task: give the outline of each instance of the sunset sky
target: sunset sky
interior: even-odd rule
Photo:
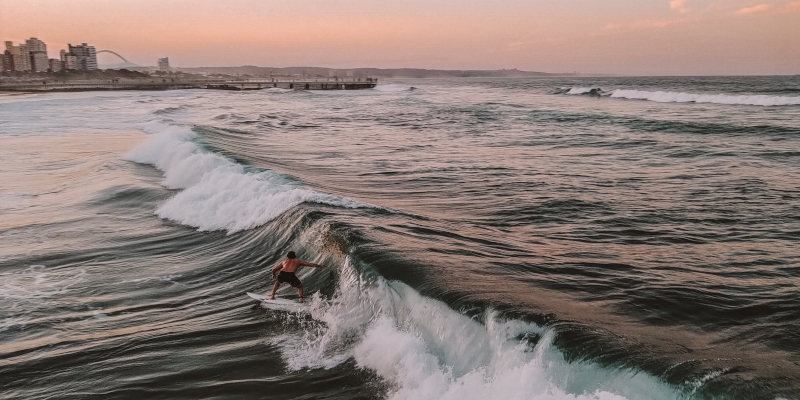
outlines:
[[[454,0],[450,1],[418,0],[67,0],[0,0],[0,39],[18,42],[34,36],[46,42],[52,59],[66,44],[86,42],[98,48],[116,51],[137,64],[154,66],[158,57],[168,56],[173,67],[238,65],[351,67],[466,69],[516,68],[533,71],[652,75],[679,74],[800,74],[800,0]],[[115,58],[107,54],[99,56],[100,64],[118,62]]]

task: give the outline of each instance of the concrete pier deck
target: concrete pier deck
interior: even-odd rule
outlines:
[[[184,80],[170,78],[153,77],[142,79],[78,80],[69,81],[49,80],[0,82],[0,91],[23,92],[87,91],[120,90],[165,90],[188,89],[210,89],[239,91],[244,90],[258,90],[272,88],[276,88],[300,90],[354,90],[374,88],[377,84],[377,79],[373,78],[354,79],[298,80],[259,79],[225,80],[200,79]]]

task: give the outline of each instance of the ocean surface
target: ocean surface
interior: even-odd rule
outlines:
[[[580,77],[384,80],[375,89],[356,91],[131,91],[0,95],[0,399],[800,399],[800,77],[789,77]],[[244,293],[268,293],[272,285],[269,271],[290,251],[327,269],[301,268],[309,312],[294,313],[263,308]],[[296,290],[284,284],[277,296],[296,300]]]

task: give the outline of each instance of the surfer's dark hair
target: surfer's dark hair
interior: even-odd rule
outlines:
[[[292,259],[296,258],[296,255],[294,251],[289,251],[287,255],[287,258]]]

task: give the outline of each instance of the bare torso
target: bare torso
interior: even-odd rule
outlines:
[[[294,258],[296,259],[287,259],[283,261],[280,265],[281,265],[280,271],[291,272],[293,273],[303,264],[301,260]]]
[[[292,258],[287,258],[277,265],[271,270],[272,277],[275,281],[270,299],[274,299],[275,293],[279,287],[281,282],[281,277],[275,275],[280,271],[289,273],[293,273],[301,266],[306,266],[316,268],[322,268],[325,266],[294,258],[294,252],[290,252],[289,255]],[[302,284],[297,277],[291,277],[294,279],[282,280],[289,283],[293,286],[297,287],[300,300],[298,301],[303,302],[303,288]]]

